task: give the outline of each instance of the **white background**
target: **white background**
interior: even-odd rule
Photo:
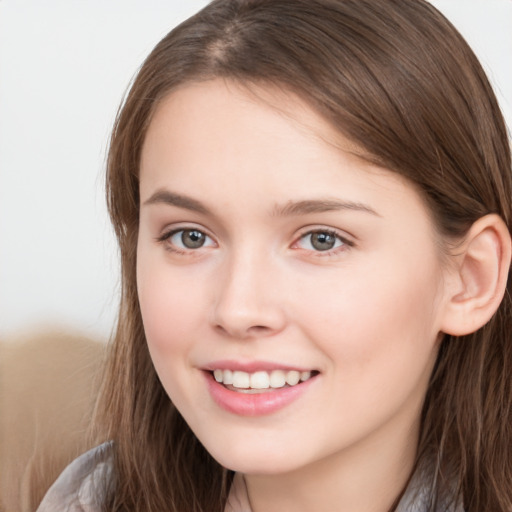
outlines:
[[[106,214],[103,195],[104,160],[109,133],[120,100],[131,78],[153,46],[175,25],[206,4],[205,0],[0,0],[0,337],[4,339],[19,333],[44,328],[68,329],[101,339],[107,339],[113,324],[118,297],[117,252]],[[512,0],[434,0],[434,4],[449,17],[471,44],[490,75],[508,122],[512,127]]]

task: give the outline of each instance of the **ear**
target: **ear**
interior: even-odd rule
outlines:
[[[493,214],[489,214],[477,220],[472,226],[460,247],[457,247],[457,254],[453,257],[455,261],[455,268],[450,277],[451,283],[447,306],[444,313],[441,330],[445,333],[456,336],[466,335],[474,332],[487,323],[497,310],[505,292],[511,261],[511,237],[507,227],[500,216]]]

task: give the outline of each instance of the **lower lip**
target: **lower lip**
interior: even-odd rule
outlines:
[[[285,407],[295,401],[309,388],[311,384],[317,377],[312,377],[306,381],[294,386],[279,388],[274,390],[257,393],[247,393],[232,391],[216,381],[210,371],[204,372],[207,382],[209,391],[214,401],[222,408],[229,412],[242,416],[258,416],[271,414]]]

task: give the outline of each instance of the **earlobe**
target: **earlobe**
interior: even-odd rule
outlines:
[[[511,236],[503,220],[498,215],[490,214],[477,220],[471,227],[460,248],[456,257],[456,269],[452,276],[454,285],[451,291],[443,320],[442,331],[447,334],[458,336],[466,335],[474,332],[487,323],[497,310],[505,292],[511,260]]]

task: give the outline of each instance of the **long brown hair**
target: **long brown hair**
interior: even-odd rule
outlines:
[[[137,295],[135,274],[139,203],[138,175],[141,150],[147,128],[158,103],[175,88],[189,82],[221,77],[245,84],[270,84],[296,93],[343,135],[364,149],[368,158],[410,180],[424,195],[441,235],[460,238],[479,217],[492,212],[500,215],[511,230],[512,176],[509,144],[505,125],[491,87],[477,59],[458,32],[440,13],[424,0],[216,0],[166,35],[144,62],[118,114],[112,136],[107,169],[107,196],[110,215],[119,241],[122,264],[122,295],[119,317],[98,412],[104,436],[114,440],[114,480],[106,511],[223,511],[232,476],[209,456],[176,410],[158,380],[147,349]],[[493,319],[475,334],[458,338],[444,337],[424,406],[416,467],[427,460],[434,466],[430,511],[448,490],[469,512],[512,511],[512,312],[509,280],[505,297]]]

